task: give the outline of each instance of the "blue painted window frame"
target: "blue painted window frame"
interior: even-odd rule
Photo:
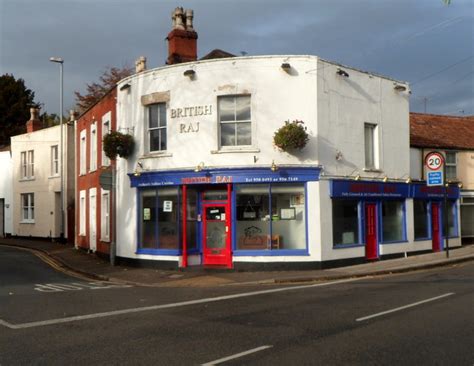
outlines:
[[[154,190],[156,193],[156,200],[158,200],[158,193],[159,189],[166,189],[171,187],[149,187],[147,188],[138,188],[136,194],[138,211],[137,214],[137,243],[136,254],[164,255],[176,256],[182,254],[182,249],[179,245],[177,249],[145,248],[141,247],[141,217],[143,208],[142,207],[141,193],[144,191],[149,191]],[[182,218],[181,206],[182,190],[180,186],[174,186],[177,190],[178,202],[177,206],[178,214],[178,219],[177,217],[178,225],[178,243],[181,243],[182,237],[182,222],[181,218]],[[157,224],[155,230],[155,235],[159,244],[159,223],[157,219]],[[158,220],[158,214],[157,217]]]
[[[332,201],[331,205],[333,206],[334,201],[341,201],[348,200],[357,202],[358,220],[358,234],[357,243],[349,244],[334,244],[334,234],[333,237],[333,249],[341,249],[358,247],[365,246],[364,238],[365,238],[364,226],[363,224],[365,220],[363,213],[363,201],[353,198],[346,198],[348,199],[340,198],[332,198],[331,201]],[[332,220],[334,223],[334,213],[332,213]]]
[[[379,242],[381,245],[390,244],[395,244],[406,243],[408,242],[407,235],[406,209],[406,199],[385,199],[378,202],[378,208],[379,230],[380,238]],[[402,202],[402,210],[403,214],[402,225],[402,240],[384,241],[383,234],[383,228],[382,207],[382,203],[392,201]]]
[[[307,182],[294,182],[294,184],[303,184],[305,197],[305,248],[301,249],[275,249],[270,248],[269,250],[242,250],[237,248],[237,238],[236,227],[237,221],[236,198],[237,190],[235,189],[236,183],[233,187],[232,194],[232,248],[233,256],[309,256],[308,243],[308,210],[307,187]],[[262,185],[268,185],[269,189],[269,208],[271,213],[272,205],[272,185],[278,184],[280,185],[283,183],[262,183]],[[272,220],[268,220],[270,225],[269,232],[270,237],[272,237]]]

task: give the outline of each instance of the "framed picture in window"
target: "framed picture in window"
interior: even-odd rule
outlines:
[[[296,216],[295,208],[284,208],[280,209],[280,219],[283,220],[293,220],[297,217]]]
[[[305,204],[305,199],[304,194],[297,194],[295,195],[291,195],[290,198],[290,205],[293,206],[300,206]]]

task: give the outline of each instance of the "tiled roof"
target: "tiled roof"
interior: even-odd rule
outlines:
[[[206,60],[222,58],[226,58],[235,57],[235,55],[219,49],[214,49],[209,53],[201,58],[200,60]]]
[[[416,113],[410,113],[410,146],[415,147],[421,147],[447,149],[455,149],[474,150],[474,116],[463,117]]]

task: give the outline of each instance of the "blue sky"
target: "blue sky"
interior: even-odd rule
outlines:
[[[50,56],[58,56],[64,58],[64,109],[68,110],[74,106],[74,90],[84,92],[86,83],[95,82],[107,66],[133,66],[135,59],[142,55],[146,56],[149,68],[163,66],[167,55],[167,46],[165,39],[171,27],[171,12],[177,6],[195,9],[194,26],[199,35],[197,56],[201,57],[213,49],[219,48],[238,55],[243,51],[250,55],[281,54],[308,54],[411,83],[413,93],[410,102],[410,110],[423,113],[426,101],[427,112],[439,114],[474,115],[474,0],[452,0],[449,7],[440,0],[199,0],[191,1],[137,0],[0,0],[0,74],[9,73],[24,79],[28,87],[35,91],[37,102],[44,103],[44,109],[50,113],[57,113],[59,109],[59,76],[58,65],[48,62]]]

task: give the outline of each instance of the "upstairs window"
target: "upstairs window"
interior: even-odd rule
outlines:
[[[86,139],[86,130],[82,130],[80,134],[80,146],[79,167],[79,171],[80,175],[82,175],[86,174],[86,151],[87,146]]]
[[[59,160],[58,145],[54,145],[52,146],[51,147],[51,175],[54,176],[59,175]]]
[[[96,123],[91,124],[90,139],[90,171],[95,171],[97,168],[97,132]]]
[[[34,150],[31,150],[27,151],[21,152],[21,179],[29,179],[34,178]]]
[[[110,164],[110,159],[106,156],[104,151],[103,148],[104,144],[103,146],[104,137],[108,134],[110,133],[110,112],[103,117],[102,122],[102,134],[101,138],[102,144],[102,166],[109,166]]]
[[[446,176],[446,180],[456,180],[457,178],[457,167],[456,152],[450,151],[446,151],[445,154],[446,163],[445,161]]]
[[[148,119],[148,144],[150,152],[162,151],[166,151],[167,147],[167,126],[166,103],[160,103],[158,104],[153,104],[148,107],[149,114]]]
[[[218,99],[218,107],[220,130],[220,147],[237,146],[248,146],[252,144],[251,131],[251,113],[250,96],[225,96]]]
[[[365,169],[377,169],[377,161],[376,157],[377,149],[377,125],[368,123],[364,123],[364,134],[365,156]]]

